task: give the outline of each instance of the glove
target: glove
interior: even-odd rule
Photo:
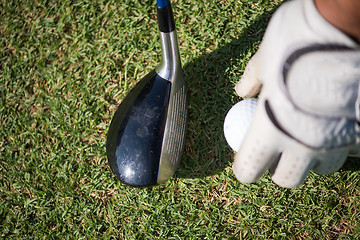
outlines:
[[[240,97],[253,97],[261,91],[253,120],[241,145],[234,159],[233,170],[238,180],[245,183],[250,183],[258,180],[270,168],[274,183],[284,187],[294,187],[302,184],[311,169],[320,174],[328,174],[338,170],[344,163],[348,155],[360,156],[360,110],[359,106],[360,58],[360,47],[354,40],[330,24],[320,15],[315,6],[313,0],[296,0],[284,3],[274,14],[268,26],[259,49],[249,62],[242,78],[234,89]]]

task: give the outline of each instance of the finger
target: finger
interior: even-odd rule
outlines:
[[[234,159],[233,172],[238,180],[244,183],[249,183],[257,181],[278,159],[279,154],[276,137],[278,136],[278,132],[269,120],[262,105],[258,105],[252,122],[243,142]]]
[[[247,183],[251,183],[257,181],[273,164],[279,156],[279,152],[274,148],[268,144],[268,142],[260,138],[249,138],[242,146],[238,153],[235,156],[235,160],[233,166],[233,171],[236,177],[240,182]]]
[[[323,154],[319,158],[318,164],[314,167],[314,171],[319,174],[325,175],[328,174],[338,171],[343,165],[346,160],[349,153],[349,151],[347,150],[336,150],[338,151],[333,151],[327,152]]]
[[[247,65],[246,67],[243,75],[239,82],[236,84],[235,89],[236,92],[239,96],[244,98],[253,97],[259,94],[262,85],[260,79],[258,78],[257,67],[256,68],[257,60],[257,54],[255,54],[250,60]]]
[[[303,152],[302,150],[298,149],[291,149],[291,151],[284,151],[282,154],[278,164],[272,177],[273,181],[280,186],[290,188],[298,186],[303,183],[310,171],[315,165],[317,161],[310,155],[308,151]]]

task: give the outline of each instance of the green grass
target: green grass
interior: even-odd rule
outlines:
[[[186,144],[182,162],[175,176],[162,185],[151,188],[137,189],[125,186],[115,180],[107,165],[105,150],[106,133],[112,116],[118,105],[134,84],[160,62],[160,49],[154,1],[138,0],[104,1],[77,0],[71,1],[0,1],[0,239],[248,239],[310,239],[356,239],[360,237],[360,176],[358,159],[350,159],[341,171],[328,176],[311,175],[301,187],[287,190],[274,185],[268,174],[255,184],[245,185],[238,182],[231,171],[232,154],[223,137],[222,126],[225,113],[238,99],[233,90],[251,55],[256,51],[270,16],[281,1],[198,1],[174,1],[173,5],[180,44],[180,50],[188,87],[189,103],[189,120]]]

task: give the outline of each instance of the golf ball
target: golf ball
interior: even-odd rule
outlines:
[[[257,99],[244,99],[233,106],[228,112],[225,118],[223,127],[224,133],[225,138],[228,144],[234,151],[238,151],[242,143],[253,118],[257,104]]]

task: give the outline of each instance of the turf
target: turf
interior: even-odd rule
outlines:
[[[154,1],[138,0],[105,1],[97,0],[41,1],[0,1],[0,238],[5,239],[263,239],[360,239],[360,220],[359,165],[357,159],[349,159],[341,171],[328,176],[320,176],[312,173],[301,187],[293,189],[281,188],[272,183],[269,175],[265,175],[259,182],[247,185],[237,182],[231,170],[233,154],[221,134],[224,115],[238,99],[233,90],[247,63],[258,47],[271,14],[280,5],[281,1],[224,0],[220,1],[174,1],[173,5],[180,44],[180,50],[188,87],[189,103],[189,122],[185,150],[181,164],[175,176],[163,185],[140,189],[125,186],[115,180],[107,165],[105,146],[106,133],[112,116],[117,106],[135,83],[160,62],[160,49]]]

